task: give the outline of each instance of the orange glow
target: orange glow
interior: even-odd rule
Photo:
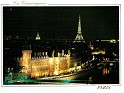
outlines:
[[[103,71],[103,75],[105,75],[109,74],[109,70],[106,68],[104,68]]]

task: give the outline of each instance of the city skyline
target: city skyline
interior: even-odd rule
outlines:
[[[98,6],[66,7],[59,7],[3,7],[3,65],[3,85],[24,84],[61,84],[74,83],[81,84],[79,83],[90,84],[120,84],[119,71],[119,60],[120,56],[119,49],[119,42],[120,44],[119,37],[119,6]]]
[[[81,7],[3,7],[3,35],[7,35],[9,34],[13,35],[26,36],[31,36],[35,37],[38,31],[42,39],[43,38],[56,38],[69,39],[73,39],[76,37],[78,28],[78,20],[79,14],[81,17],[81,31],[83,36],[85,40],[92,39],[119,39],[119,6],[85,6]]]

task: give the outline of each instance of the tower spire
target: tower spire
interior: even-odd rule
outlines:
[[[74,40],[74,42],[83,42],[81,41],[85,42],[84,41],[81,31],[81,18],[79,14],[79,16],[78,29],[76,37]]]
[[[79,19],[78,28],[78,32],[76,33],[81,33],[81,19],[79,14]]]

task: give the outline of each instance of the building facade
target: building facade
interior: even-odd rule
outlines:
[[[32,52],[32,50],[22,50],[22,54],[23,54],[21,59],[19,61],[20,64],[19,64],[21,68],[20,72],[25,73],[27,73],[31,78],[42,77],[57,75],[59,75],[73,72],[81,69],[81,60],[80,62],[78,61],[72,60],[74,59],[70,57],[70,51],[69,49],[67,54],[64,53],[64,51],[63,49],[61,53],[59,52],[57,52],[57,57],[56,54],[55,56],[56,52],[57,51],[53,50],[52,55],[50,58],[47,54],[47,52],[43,52],[39,54],[45,54],[37,57],[33,57],[31,56]],[[38,51],[37,53],[39,53]],[[77,65],[78,64],[80,65]]]

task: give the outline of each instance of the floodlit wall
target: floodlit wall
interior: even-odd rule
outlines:
[[[62,50],[63,55],[61,58],[59,53],[58,52],[58,57],[54,57],[54,55],[52,54],[53,56],[51,57],[45,57],[47,58],[41,57],[32,57],[32,58],[31,60],[31,55],[32,51],[28,50],[23,50],[22,53],[23,53],[22,60],[20,60],[21,62],[20,66],[21,65],[22,67],[21,72],[29,74],[32,77],[30,78],[43,77],[56,75],[65,74],[63,73],[68,73],[76,68],[77,64],[76,66],[76,62],[71,63],[70,61],[70,51],[68,51],[69,54],[64,54],[64,53]],[[80,68],[79,66],[78,68]]]

